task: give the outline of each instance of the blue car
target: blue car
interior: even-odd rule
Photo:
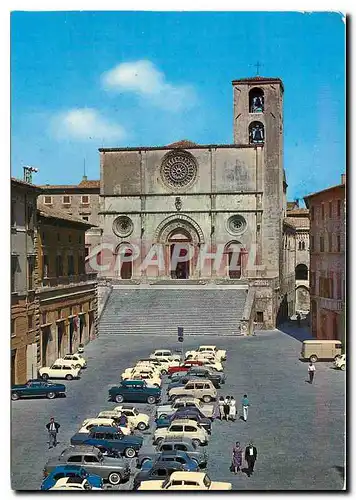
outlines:
[[[43,481],[41,485],[41,490],[48,490],[56,484],[57,480],[66,477],[75,477],[86,478],[91,486],[97,488],[103,488],[103,481],[101,477],[93,474],[89,474],[83,467],[74,465],[66,465],[64,466],[59,466],[55,467]]]

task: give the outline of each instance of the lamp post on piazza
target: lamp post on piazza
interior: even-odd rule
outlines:
[[[179,327],[178,325],[178,342],[180,342],[182,343],[181,347],[181,351],[182,363],[183,361],[183,356],[184,352],[183,351],[184,333],[183,327]]]

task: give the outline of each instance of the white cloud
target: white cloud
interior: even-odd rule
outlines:
[[[139,61],[122,63],[110,70],[102,74],[102,83],[105,90],[112,90],[122,92],[132,92],[154,105],[170,111],[179,111],[183,109],[191,107],[195,104],[196,96],[193,87],[186,85],[174,85],[166,81],[165,75],[151,62],[147,60],[141,60]]]
[[[107,139],[123,140],[126,136],[126,132],[122,126],[111,122],[102,117],[95,109],[89,108],[75,108],[59,114],[55,117],[53,123],[54,133],[60,138],[68,138],[80,140],[87,140],[94,139],[104,141]]]

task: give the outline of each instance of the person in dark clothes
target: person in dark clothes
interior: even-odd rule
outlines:
[[[232,452],[232,460],[231,469],[236,475],[239,470],[240,470],[242,463],[242,453],[243,451],[241,447],[239,442],[236,442]]]
[[[257,458],[257,448],[253,445],[252,441],[251,441],[245,450],[245,461],[247,462],[248,468],[248,476],[249,476],[253,473],[254,469],[255,462]]]
[[[127,427],[128,423],[128,419],[126,415],[124,413],[120,413],[122,414],[120,415],[118,425],[120,426]]]
[[[224,405],[224,417],[226,420],[227,421],[229,417],[230,407],[230,396],[228,396],[225,398]]]
[[[51,417],[50,421],[46,426],[47,429],[49,434],[49,449],[56,446],[57,444],[57,436],[60,425],[59,423],[55,422],[54,417]]]

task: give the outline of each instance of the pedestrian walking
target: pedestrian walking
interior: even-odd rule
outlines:
[[[223,420],[224,416],[224,402],[225,400],[223,396],[222,395],[219,399],[218,406],[219,404],[220,420]]]
[[[257,458],[257,449],[253,444],[251,440],[245,450],[245,461],[247,462],[248,468],[247,474],[249,476],[253,473],[254,469],[255,462]]]
[[[229,410],[229,420],[235,421],[236,419],[236,402],[234,398],[235,397],[231,397],[230,399]]]
[[[57,444],[57,436],[60,425],[59,423],[55,422],[54,417],[50,417],[50,422],[46,424],[46,427],[48,431],[49,435],[49,449],[56,446]]]
[[[309,363],[308,369],[309,379],[309,383],[312,384],[314,379],[316,369],[315,366],[311,360]]]
[[[239,442],[236,442],[232,452],[232,460],[231,469],[236,475],[238,471],[239,471],[242,465],[242,449]]]
[[[243,414],[243,419],[246,423],[247,420],[248,414],[248,409],[250,405],[249,401],[246,394],[245,393],[241,401]]]
[[[226,396],[225,400],[224,401],[224,417],[226,420],[227,421],[229,416],[230,406],[230,396]]]
[[[299,329],[301,325],[301,317],[299,313],[298,312],[296,317],[297,319],[297,323]]]

